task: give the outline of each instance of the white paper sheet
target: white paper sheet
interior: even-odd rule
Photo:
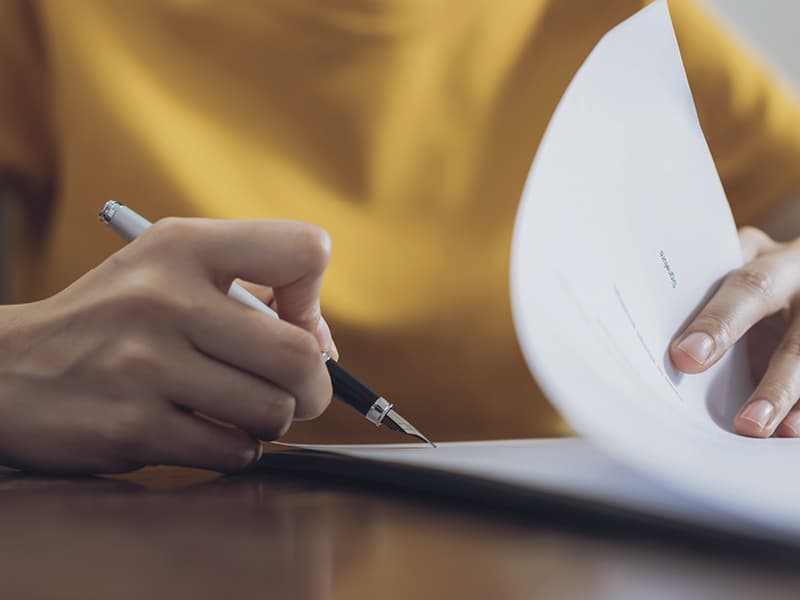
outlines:
[[[435,450],[426,445],[416,444],[309,446],[304,447],[384,463],[423,467],[534,490],[555,493],[706,527],[711,526],[765,539],[787,539],[787,532],[779,527],[765,526],[757,519],[721,510],[717,506],[683,494],[607,455],[586,439],[562,438],[442,443]]]
[[[731,432],[732,416],[751,391],[743,346],[738,348],[705,375],[678,375],[667,357],[668,344],[722,276],[741,264],[741,254],[731,213],[698,122],[665,1],[660,0],[617,27],[600,42],[575,77],[552,120],[529,176],[518,215],[512,253],[512,296],[517,330],[528,364],[547,393],[573,427],[619,460],[715,506],[800,531],[800,487],[792,474],[800,458],[798,440],[744,438]]]
[[[542,456],[523,443],[501,453],[482,444],[449,446],[442,451],[361,449],[357,455],[486,474],[533,485],[562,485],[576,493],[616,487],[623,498],[661,510],[666,502],[705,519],[712,512],[725,522],[758,523],[770,530],[800,535],[800,485],[793,474],[800,458],[799,440],[741,438],[730,431],[733,415],[750,391],[746,358],[739,347],[705,375],[679,375],[669,362],[668,344],[723,276],[741,264],[740,249],[731,213],[698,121],[666,5],[663,0],[654,3],[607,34],[579,70],[556,111],[532,167],[519,210],[512,251],[511,278],[515,324],[527,362],[546,393],[578,432],[606,453],[613,469],[598,469],[586,452],[559,463],[563,476],[531,463]],[[605,473],[607,486],[597,482],[598,473]],[[627,469],[640,474],[632,484]],[[591,486],[576,485],[584,477]],[[647,482],[659,482],[646,492]],[[624,483],[616,479],[625,470]]]

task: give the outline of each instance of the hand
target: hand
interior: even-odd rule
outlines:
[[[800,240],[787,243],[777,243],[760,230],[746,227],[739,231],[745,265],[726,278],[717,292],[680,336],[671,344],[670,355],[675,365],[686,373],[698,373],[706,370],[716,363],[734,343],[748,333],[747,341],[752,373],[758,386],[737,414],[734,423],[735,430],[744,436],[768,437],[774,434],[789,437],[800,437],[800,350]]]
[[[0,464],[47,471],[90,472],[122,472],[148,464],[173,464],[232,471],[249,467],[260,454],[259,439],[278,439],[293,421],[314,418],[326,408],[332,395],[330,380],[320,355],[322,349],[336,355],[329,328],[320,314],[319,293],[329,254],[329,237],[319,228],[301,223],[269,221],[219,221],[199,219],[164,219],[59,294],[37,303],[0,307]],[[281,322],[230,299],[225,293],[236,276],[262,285],[254,290],[277,309]]]

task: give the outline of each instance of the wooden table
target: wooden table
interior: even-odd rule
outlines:
[[[89,599],[209,598],[342,599],[487,598],[795,598],[800,596],[800,560],[771,560],[667,541],[647,534],[618,536],[612,531],[588,531],[542,519],[519,519],[461,506],[446,506],[412,496],[395,497],[375,491],[327,483],[286,479],[258,473],[232,477],[178,468],[149,468],[121,478],[48,478],[8,472],[0,475],[0,588],[3,598]]]

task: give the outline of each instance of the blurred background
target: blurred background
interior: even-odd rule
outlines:
[[[780,71],[794,84],[800,86],[800,46],[797,35],[800,24],[800,0],[698,0],[709,4],[715,9],[746,38],[750,41],[751,46]],[[800,223],[800,201],[791,212],[791,218],[787,220],[787,214],[767,228],[777,238],[783,238],[789,235],[787,224],[795,231],[795,223]],[[7,235],[0,235],[0,304],[7,298],[6,289],[7,270],[4,258],[6,254]],[[0,233],[7,229],[7,219],[3,197],[4,190],[0,190]]]
[[[800,23],[800,3],[796,0],[704,0],[713,7],[744,37],[749,41],[752,48],[779,71],[796,87],[800,87],[800,47],[797,34]],[[760,225],[777,240],[787,240],[795,237],[800,223],[800,197],[793,204],[779,211],[771,219]]]
[[[754,46],[772,63],[778,67],[796,84],[800,84],[800,48],[797,42],[800,23],[800,3],[796,0],[705,0],[714,7],[750,39]]]

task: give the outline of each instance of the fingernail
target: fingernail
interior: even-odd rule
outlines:
[[[258,441],[255,448],[250,448],[244,453],[245,463],[244,470],[249,470],[255,467],[260,460],[263,454],[263,448],[261,443]]]
[[[330,330],[329,326],[323,317],[320,317],[317,328],[317,337],[323,351],[327,352],[335,360],[337,360],[339,355]]]
[[[766,428],[774,412],[774,407],[772,403],[764,399],[759,399],[748,404],[739,414],[739,418],[752,422],[762,431]]]
[[[800,437],[800,425],[797,418],[790,416],[783,420],[776,430],[776,434],[783,437]]]
[[[707,361],[712,354],[715,348],[714,340],[708,334],[701,332],[693,332],[686,336],[678,345],[678,349],[689,355],[694,360],[699,364],[702,365]]]

